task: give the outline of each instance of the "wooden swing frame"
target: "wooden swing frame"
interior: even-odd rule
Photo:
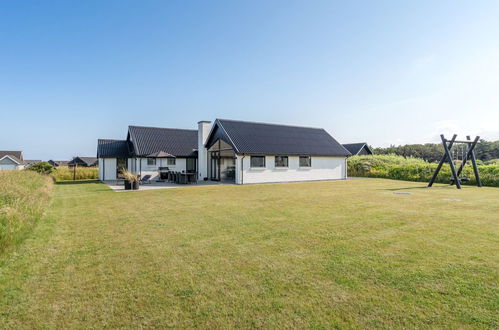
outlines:
[[[474,140],[471,140],[470,136],[466,136],[467,140],[456,140],[457,136],[455,133],[452,138],[449,140],[445,138],[443,134],[440,135],[445,152],[440,161],[427,187],[431,187],[435,181],[444,163],[444,162],[448,161],[451,169],[452,176],[451,181],[451,185],[456,184],[457,189],[461,189],[461,182],[464,178],[459,177],[467,161],[470,160],[472,164],[476,181],[478,187],[482,187],[482,184],[480,178],[475,155],[474,150],[478,142],[480,137],[476,136]],[[456,172],[456,167],[452,158],[451,150],[455,143],[467,143],[467,148],[466,157],[464,157],[459,167]]]

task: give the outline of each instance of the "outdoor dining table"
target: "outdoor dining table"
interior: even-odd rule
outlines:
[[[168,180],[175,183],[180,184],[184,184],[193,183],[191,182],[197,183],[196,180],[196,173],[188,172],[190,173],[185,173],[175,172],[171,171],[168,176]]]
[[[186,184],[189,183],[196,182],[196,173],[182,173],[180,174],[182,177],[182,183]]]

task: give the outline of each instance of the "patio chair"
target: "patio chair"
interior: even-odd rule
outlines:
[[[151,184],[151,175],[145,175],[144,177],[140,179],[140,183],[143,184]]]

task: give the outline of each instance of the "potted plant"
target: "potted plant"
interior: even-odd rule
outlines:
[[[134,174],[131,172],[125,169],[122,171],[122,175],[124,179],[125,183],[125,190],[130,190],[130,189],[134,190],[138,190],[139,188],[139,179],[138,175]]]

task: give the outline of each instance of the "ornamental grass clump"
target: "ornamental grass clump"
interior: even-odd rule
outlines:
[[[138,182],[139,180],[139,176],[126,169],[122,169],[121,174],[123,176],[124,180],[132,183],[134,182]]]

